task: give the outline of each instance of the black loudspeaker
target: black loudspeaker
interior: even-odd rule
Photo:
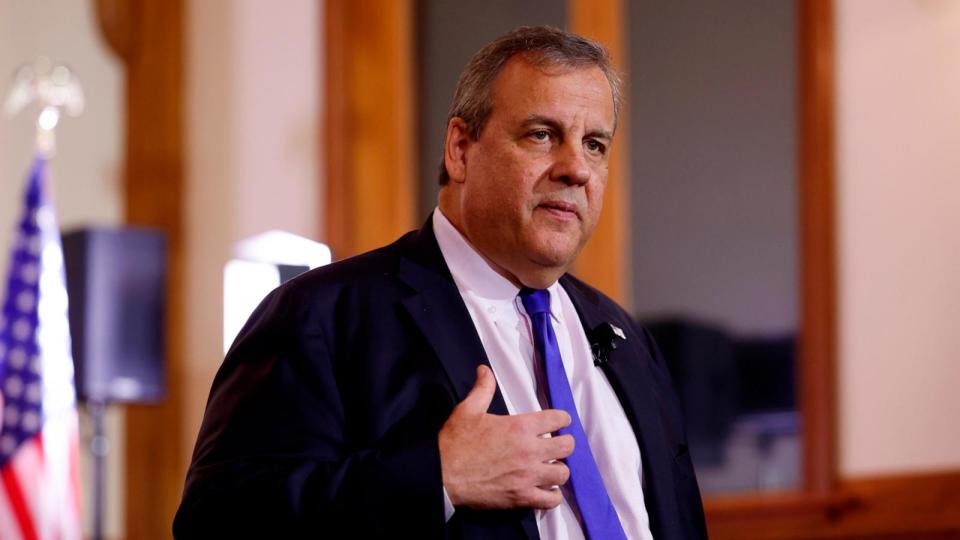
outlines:
[[[164,308],[166,273],[166,242],[159,231],[144,229],[88,228],[63,235],[63,245],[69,303],[69,314],[78,396],[88,402],[151,403],[161,401],[165,392],[164,361]]]

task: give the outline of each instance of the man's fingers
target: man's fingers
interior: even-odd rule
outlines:
[[[481,414],[486,413],[490,405],[496,389],[496,380],[490,368],[484,364],[477,367],[477,378],[474,386],[458,407],[465,412],[472,414]]]
[[[537,485],[544,487],[560,486],[565,484],[569,479],[570,474],[568,466],[560,461],[553,463],[545,463],[537,467],[535,471],[537,479]]]
[[[575,442],[573,436],[568,434],[543,439],[540,444],[541,458],[544,462],[563,459],[571,455],[575,446]]]
[[[574,440],[571,435],[548,436],[571,423],[568,412],[555,409],[517,415],[487,415],[497,384],[492,370],[484,364],[477,368],[477,378],[473,387],[440,431],[439,442],[444,485],[452,502],[480,508],[524,508],[551,509],[562,503],[562,493],[557,487],[569,480],[569,469],[561,461],[573,452]],[[470,485],[486,485],[492,490],[483,500],[473,500]],[[486,465],[476,466],[477,461]]]
[[[535,431],[537,435],[549,434],[570,425],[571,419],[570,415],[565,411],[557,409],[549,409],[520,416],[527,416],[527,421],[531,423],[531,428]]]
[[[560,505],[562,501],[562,493],[558,488],[550,487],[543,488],[539,487],[531,487],[525,494],[524,499],[519,506],[545,510],[551,509]]]

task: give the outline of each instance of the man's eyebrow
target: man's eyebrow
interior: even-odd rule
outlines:
[[[528,127],[532,125],[543,125],[557,131],[562,131],[562,124],[558,121],[550,117],[539,115],[530,115],[522,124],[523,127]],[[608,140],[612,140],[613,136],[612,132],[604,130],[593,130],[585,133],[585,138],[596,138]]]
[[[560,122],[550,117],[539,115],[531,115],[522,123],[523,127],[527,127],[538,124],[547,126],[557,131],[562,131],[562,126]]]
[[[604,139],[608,141],[612,141],[613,137],[612,132],[604,130],[595,130],[588,132],[585,136],[585,138],[593,138]]]

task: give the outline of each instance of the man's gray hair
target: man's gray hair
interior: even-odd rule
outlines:
[[[460,76],[447,121],[457,116],[465,122],[470,137],[476,141],[492,112],[492,89],[494,81],[508,60],[521,53],[526,61],[538,67],[555,66],[571,68],[579,68],[595,66],[601,69],[609,82],[613,98],[615,121],[619,114],[622,102],[622,78],[612,63],[607,50],[597,42],[569,32],[548,26],[524,27],[518,28],[488,44],[473,56]],[[449,182],[449,175],[441,159],[439,181],[441,187]]]

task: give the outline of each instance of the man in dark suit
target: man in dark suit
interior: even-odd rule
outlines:
[[[543,27],[517,29],[480,50],[461,75],[448,123],[438,208],[424,226],[384,248],[307,273],[269,294],[240,333],[214,382],[173,531],[178,538],[234,537],[597,538],[706,538],[703,513],[677,404],[665,366],[649,335],[608,298],[566,273],[599,219],[608,158],[620,103],[619,82],[603,48],[574,34]]]

